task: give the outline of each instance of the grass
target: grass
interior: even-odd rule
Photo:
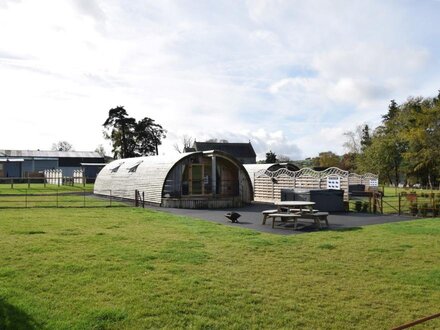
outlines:
[[[94,185],[92,184],[70,186],[60,185],[61,186],[56,185],[39,183],[31,183],[29,187],[27,183],[15,183],[11,189],[11,184],[0,184],[0,195],[3,194],[48,194],[50,193],[55,194],[58,192],[80,192],[84,191],[89,192],[93,192]]]
[[[301,235],[283,236],[262,233],[154,211],[131,208],[95,209],[0,209],[0,329],[129,329],[150,328],[241,329],[246,328],[387,329],[437,312],[440,304],[440,219],[423,220],[366,227],[359,230],[327,231]],[[440,326],[438,319],[425,324],[433,329]]]
[[[61,186],[46,184],[48,185],[32,183],[29,189],[28,184],[14,184],[12,189],[10,184],[0,184],[0,209],[5,208],[33,208],[38,207],[45,208],[68,207],[95,207],[118,206],[123,206],[124,204],[113,201],[110,202],[110,199],[89,197],[89,194],[93,192],[93,184],[86,184],[84,188],[82,185],[70,186]]]

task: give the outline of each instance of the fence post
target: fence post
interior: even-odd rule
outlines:
[[[30,180],[29,175],[27,179],[28,183],[28,190],[30,187]]]
[[[398,198],[398,214],[400,217],[401,213],[401,193],[399,193]]]
[[[13,179],[11,177],[11,189],[13,189]]]
[[[135,207],[138,207],[138,190],[135,190]]]
[[[142,192],[142,207],[145,208],[145,203],[144,192]]]
[[[86,191],[87,190],[83,189],[83,206],[85,209],[86,205]]]
[[[112,190],[110,190],[109,200],[110,204],[109,206],[112,207]]]
[[[381,194],[380,197],[380,204],[381,214],[383,214],[383,200],[384,194]]]
[[[28,190],[26,190],[25,197],[25,208],[27,208],[27,198]]]
[[[59,207],[58,194],[58,188],[56,191],[56,207],[58,208]]]

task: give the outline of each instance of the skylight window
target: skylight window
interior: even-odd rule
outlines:
[[[127,171],[134,173],[132,172],[136,172],[137,169],[142,162],[143,161],[140,161],[136,163],[127,169],[129,170]]]
[[[122,165],[124,162],[122,162],[120,163],[114,167],[109,170],[113,173],[116,173]]]

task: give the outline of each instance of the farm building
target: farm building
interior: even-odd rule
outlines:
[[[195,141],[192,147],[185,150],[187,152],[216,150],[220,151],[225,152],[233,156],[243,164],[256,164],[256,154],[250,142],[246,143],[240,143],[218,142],[199,142]]]
[[[211,208],[238,207],[251,202],[253,197],[253,191],[250,179],[242,164],[232,156],[223,151],[210,151],[185,153],[167,156],[156,156],[132,158],[116,160],[106,165],[97,177],[94,188],[94,193],[129,199],[136,199],[135,191],[139,191],[139,195],[146,203],[165,207],[188,208]]]
[[[62,176],[73,176],[73,172],[77,170],[84,170],[85,176],[93,179],[101,169],[105,166],[105,159],[96,152],[70,151],[51,151],[29,150],[0,150],[0,177],[29,177],[36,176],[46,170],[62,170]]]

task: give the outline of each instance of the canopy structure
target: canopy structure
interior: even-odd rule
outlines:
[[[156,156],[132,158],[115,160],[104,167],[99,174],[95,182],[94,190],[95,194],[106,195],[128,199],[136,199],[135,191],[142,195],[146,203],[167,207],[190,208],[216,208],[241,206],[252,201],[253,193],[251,181],[248,174],[241,163],[232,156],[224,152],[212,150],[208,151],[177,154],[170,156]]]

